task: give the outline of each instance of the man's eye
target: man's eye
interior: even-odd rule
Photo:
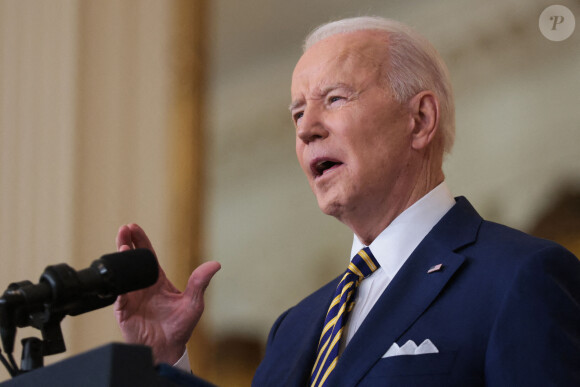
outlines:
[[[345,98],[342,97],[340,96],[330,96],[328,99],[329,103],[333,103],[341,100]]]
[[[298,112],[294,114],[293,113],[293,118],[294,122],[298,122],[299,119],[303,117],[304,113],[302,112]]]

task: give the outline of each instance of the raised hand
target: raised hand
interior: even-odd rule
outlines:
[[[185,350],[185,346],[200,318],[204,309],[203,295],[212,277],[221,267],[218,262],[206,262],[194,270],[189,279],[185,290],[181,293],[168,279],[160,266],[158,281],[151,287],[119,296],[115,304],[115,315],[125,340],[130,343],[147,345],[152,347],[155,362],[161,362],[173,364],[182,356]],[[151,243],[144,231],[137,224],[130,224],[121,227],[118,232],[116,241],[118,251],[124,251],[136,248],[146,248],[155,253]]]

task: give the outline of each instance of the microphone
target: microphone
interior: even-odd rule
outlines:
[[[74,316],[111,305],[119,295],[151,286],[157,281],[159,272],[158,263],[153,253],[147,249],[137,249],[105,255],[91,264],[89,268],[77,271],[66,264],[59,264],[46,267],[37,284],[32,284],[29,280],[10,284],[0,299],[0,331],[5,352],[12,352],[16,327],[39,326],[47,321],[39,321],[38,315],[43,316],[41,320],[46,320],[45,315],[53,314],[62,318],[66,315]]]
[[[158,263],[152,252],[146,249],[139,249],[105,255],[93,262],[89,268],[77,272],[65,263],[46,267],[38,284],[34,285],[27,281],[10,285],[3,297],[12,300],[21,305],[31,305],[48,303],[54,306],[64,306],[83,296],[90,295],[96,295],[103,298],[115,296],[150,286],[156,282],[158,277]]]

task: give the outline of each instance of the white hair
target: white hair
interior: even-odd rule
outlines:
[[[321,25],[308,35],[303,46],[304,52],[316,43],[333,35],[363,30],[380,30],[388,33],[388,42],[389,64],[386,74],[388,84],[396,100],[400,103],[405,103],[418,93],[425,90],[430,90],[434,92],[440,103],[440,114],[439,127],[442,133],[443,148],[445,152],[449,153],[453,146],[455,135],[455,128],[454,99],[449,74],[446,66],[439,54],[430,42],[410,27],[400,22],[379,17],[370,17],[366,16],[344,19]]]

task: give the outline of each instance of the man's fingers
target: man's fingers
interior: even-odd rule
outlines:
[[[125,294],[118,296],[114,304],[114,311],[117,312],[122,311],[122,309],[124,309],[128,301],[128,296]]]
[[[130,228],[126,225],[124,225],[119,228],[116,238],[116,246],[118,251],[126,251],[121,249],[122,246],[128,246],[130,249],[132,244],[131,237],[131,232]]]
[[[202,264],[194,270],[190,277],[186,288],[184,293],[194,301],[196,301],[202,298],[205,290],[209,284],[214,275],[221,269],[221,265],[217,262],[213,261],[209,261]]]
[[[118,251],[126,251],[127,249],[140,248],[145,248],[151,250],[155,254],[153,247],[149,239],[144,231],[141,227],[136,224],[128,224],[120,227],[116,239],[116,244]],[[123,247],[127,246],[128,248]]]
[[[149,239],[144,231],[141,227],[136,224],[130,224],[127,226],[131,232],[131,241],[136,248],[146,248],[150,250],[155,254],[153,247]]]

